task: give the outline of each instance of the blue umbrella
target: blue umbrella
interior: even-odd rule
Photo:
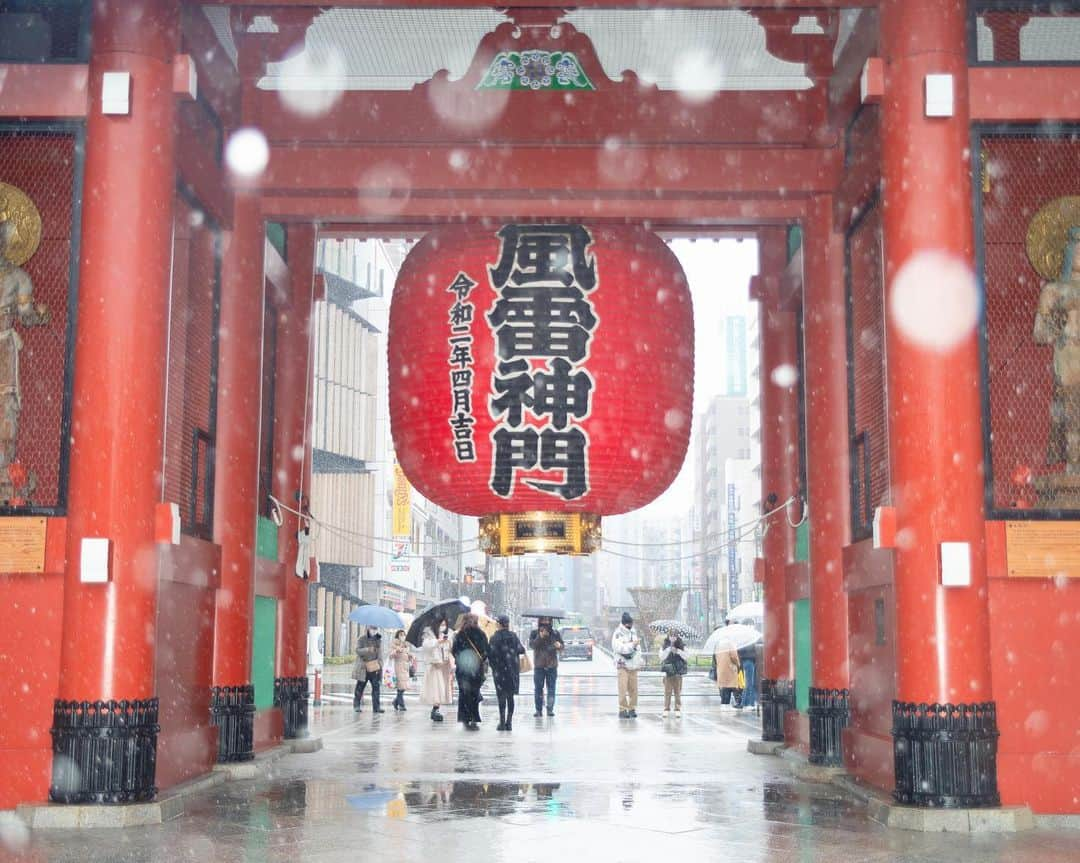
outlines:
[[[349,620],[363,626],[371,626],[382,629],[399,629],[404,627],[404,623],[399,615],[392,610],[383,606],[369,604],[358,607],[349,614]]]

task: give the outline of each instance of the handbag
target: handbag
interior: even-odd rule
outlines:
[[[381,663],[377,660],[367,660],[364,663],[365,672],[372,673],[378,672],[381,668]]]
[[[519,654],[519,672],[523,673],[533,670],[533,665],[527,653]]]
[[[675,662],[671,659],[667,659],[660,666],[661,671],[668,677],[672,677],[677,676],[678,672],[677,673]]]

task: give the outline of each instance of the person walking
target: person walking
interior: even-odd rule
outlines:
[[[676,718],[681,718],[681,695],[683,679],[688,670],[688,655],[683,640],[676,634],[669,634],[664,640],[660,657],[661,669],[664,674],[664,707],[663,714],[664,718],[669,718],[672,699],[674,696],[674,710]]]
[[[756,672],[757,666],[757,655],[759,644],[752,644],[739,649],[737,652],[744,675],[744,685],[741,696],[741,707],[754,707],[757,701],[756,696],[757,676]]]
[[[420,704],[431,707],[430,719],[435,722],[443,722],[440,706],[450,702],[449,682],[449,671],[451,659],[449,639],[438,636],[429,626],[423,630],[421,641],[421,656],[425,663],[425,668],[420,697]]]
[[[376,627],[368,626],[364,636],[358,639],[356,654],[352,677],[356,680],[353,703],[354,712],[361,712],[363,692],[367,683],[371,684],[371,694],[373,713],[383,713],[380,704],[380,695],[382,664],[381,659],[381,635]]]
[[[640,640],[633,626],[633,617],[627,612],[623,612],[620,625],[614,632],[612,638],[612,650],[616,660],[618,681],[619,718],[637,718],[636,709],[638,690],[638,672],[643,663],[640,647]]]
[[[560,634],[554,630],[552,617],[541,617],[538,621],[538,628],[530,632],[529,646],[533,651],[534,675],[534,693],[535,717],[543,716],[545,686],[547,691],[546,702],[547,716],[554,716],[554,709],[558,668],[558,654],[564,647]]]
[[[395,711],[406,711],[404,697],[409,685],[409,672],[411,647],[406,640],[405,630],[398,630],[395,634],[390,648],[389,659],[394,671],[396,690],[396,695],[393,705]]]
[[[478,725],[481,721],[479,710],[480,690],[484,680],[489,650],[487,637],[479,627],[477,614],[465,614],[461,629],[455,636],[450,650],[456,661],[456,678],[458,686],[458,706],[457,721],[464,723],[466,730],[478,730]]]
[[[515,704],[515,695],[519,692],[520,682],[520,658],[527,652],[517,635],[509,629],[510,618],[504,614],[496,618],[500,628],[490,639],[488,654],[498,701],[500,720],[497,731],[511,731]]]
[[[716,667],[716,683],[720,692],[722,705],[732,704],[732,696],[738,692],[738,673],[740,669],[739,656],[732,643],[722,637],[715,647],[714,656]],[[736,697],[736,702],[734,706],[738,706]]]

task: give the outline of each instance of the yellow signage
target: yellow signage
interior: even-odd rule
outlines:
[[[393,503],[392,518],[392,537],[410,537],[412,532],[411,517],[411,486],[400,466],[395,462],[394,469]]]
[[[44,572],[46,531],[46,519],[42,517],[12,517],[0,519],[0,572],[29,573]]]
[[[491,556],[512,556],[533,553],[549,553],[579,555],[588,555],[600,548],[601,540],[600,516],[586,513],[531,512],[514,514],[497,514],[480,518],[480,550]]]
[[[1016,578],[1080,578],[1080,539],[1074,522],[1032,521],[1006,521],[1006,544],[1008,576]]]

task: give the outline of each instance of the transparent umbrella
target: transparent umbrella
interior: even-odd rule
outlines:
[[[716,629],[708,638],[702,648],[702,653],[713,653],[719,645],[726,642],[731,648],[736,650],[754,644],[762,638],[762,634],[755,628],[740,624],[734,624]]]

